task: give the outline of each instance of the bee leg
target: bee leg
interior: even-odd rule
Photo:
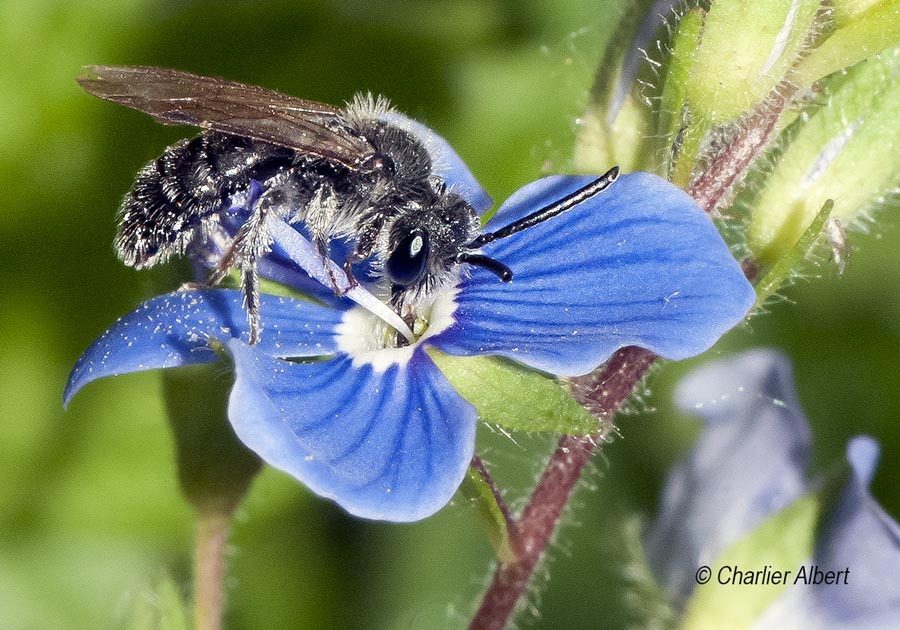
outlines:
[[[238,231],[205,284],[209,287],[216,286],[227,276],[233,267],[238,266],[241,274],[242,305],[247,315],[249,330],[249,345],[255,345],[260,339],[260,300],[258,260],[268,252],[271,243],[266,225],[272,205],[264,195],[254,206],[250,215]]]
[[[240,246],[240,230],[234,241],[230,244],[205,283],[207,288],[215,287],[223,281],[227,276],[236,263],[237,253]]]
[[[349,267],[345,262],[344,271],[346,275],[346,283],[339,283],[331,267],[328,263],[329,257],[327,241],[325,239],[315,238],[313,240],[322,259],[325,270],[328,274],[331,286],[334,293],[337,297],[342,297],[350,290],[357,286],[358,284],[349,269]]]
[[[349,283],[347,288],[343,293],[359,284],[352,273],[352,265],[361,262],[369,257],[374,251],[378,236],[384,223],[383,219],[372,222],[362,228],[354,249],[347,257],[343,264],[343,269]]]
[[[249,344],[254,345],[258,342],[260,329],[260,302],[259,279],[256,256],[252,254],[241,262],[241,282],[243,301],[243,307],[246,311],[249,327]]]
[[[218,286],[228,275],[236,263],[236,251],[238,243],[236,238],[229,246],[216,265],[209,277],[203,282],[185,282],[179,286],[178,291],[202,290],[212,288]]]
[[[249,330],[249,344],[254,346],[260,339],[260,298],[258,264],[259,259],[268,252],[271,244],[266,224],[273,209],[273,198],[264,194],[254,205],[250,215],[240,228],[218,261],[205,283],[185,283],[179,290],[200,289],[208,289],[216,286],[224,280],[236,265],[240,270],[240,281],[243,307],[247,315]]]
[[[271,205],[264,195],[255,206],[253,212],[237,233],[228,253],[227,251],[210,280],[216,280],[219,274],[236,264],[240,267],[243,305],[246,312],[249,326],[249,344],[254,345],[258,342],[260,333],[260,300],[258,262],[269,250],[271,242],[266,224],[270,216]]]
[[[347,290],[349,290],[357,286],[358,286],[358,282],[355,278],[352,273],[351,266],[352,262],[350,257],[347,258],[342,266],[348,282]]]

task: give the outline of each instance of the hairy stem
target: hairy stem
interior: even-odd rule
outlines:
[[[753,162],[768,145],[776,131],[779,118],[795,92],[791,86],[780,86],[765,100],[749,113],[743,121],[739,130],[721,150],[713,156],[703,171],[687,186],[687,191],[704,211],[708,213],[714,212],[728,200],[731,192],[741,180]]]
[[[597,447],[598,436],[563,436],[560,440],[514,529],[516,541],[513,546],[517,553],[517,561],[499,565],[479,609],[470,624],[470,630],[502,630],[524,591],[553,531],[584,466],[590,459]],[[572,384],[577,400],[602,417],[610,417],[614,411],[629,395],[655,358],[651,352],[630,346],[618,351],[598,375],[581,377]]]
[[[206,512],[202,511],[197,514],[195,538],[194,595],[195,625],[196,630],[221,630],[222,626],[221,620],[224,600],[225,550],[232,515],[214,511]]]

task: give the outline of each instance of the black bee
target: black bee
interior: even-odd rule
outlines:
[[[150,67],[90,66],[77,82],[90,94],[147,113],[163,124],[190,125],[204,129],[199,136],[173,144],[140,171],[119,212],[115,249],[125,264],[141,269],[207,246],[211,239],[226,234],[226,242],[208,284],[218,284],[235,265],[240,269],[244,303],[250,326],[250,343],[256,343],[259,333],[258,260],[270,250],[271,240],[266,227],[268,220],[302,222],[324,260],[333,238],[349,239],[354,245],[343,265],[351,286],[356,284],[350,272],[352,264],[370,259],[389,284],[391,307],[409,321],[409,309],[438,287],[451,280],[460,262],[481,266],[508,282],[513,274],[504,264],[479,253],[477,248],[560,213],[606,188],[618,176],[615,168],[589,186],[498,231],[480,235],[476,210],[437,175],[429,152],[417,136],[391,121],[391,111],[384,100],[359,96],[343,108],[303,100],[263,88],[173,70]],[[240,199],[250,207],[236,225],[230,209]],[[331,276],[336,293],[340,284]]]

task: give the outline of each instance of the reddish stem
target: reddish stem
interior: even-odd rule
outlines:
[[[510,616],[542,554],[584,466],[595,450],[598,436],[562,436],[514,529],[516,541],[513,547],[519,556],[516,562],[499,566],[478,611],[469,626],[470,630],[501,630]],[[609,417],[629,395],[655,358],[649,351],[629,346],[615,353],[603,371],[597,376],[580,377],[572,383],[576,399],[603,417]]]
[[[687,192],[705,212],[711,213],[721,206],[726,198],[743,177],[756,157],[767,147],[776,130],[779,119],[794,92],[792,87],[784,85],[773,91],[770,96],[749,113],[742,122],[740,128],[725,147],[711,159],[705,170],[688,185]]]

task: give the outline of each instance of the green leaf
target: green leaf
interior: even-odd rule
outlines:
[[[832,73],[851,66],[862,60],[870,57],[889,47],[900,45],[900,5],[896,2],[884,2],[869,9],[836,31],[799,64],[792,79],[798,86],[808,86],[817,80]]]
[[[775,88],[799,57],[810,34],[815,14],[819,7],[819,0],[719,0],[713,2],[704,22],[702,40],[695,56],[687,91],[687,99],[692,108],[717,125],[733,120],[759,103]]]
[[[510,544],[510,534],[505,517],[489,485],[475,468],[470,466],[459,490],[478,509],[479,519],[499,560],[505,564],[513,563],[517,557]]]
[[[900,163],[896,158],[900,150],[900,49],[894,49],[855,65],[844,77],[834,77],[836,87],[826,94],[827,102],[805,121],[800,118],[786,133],[794,137],[776,162],[755,202],[748,230],[748,243],[756,259],[764,265],[773,264],[794,246],[827,199],[835,199],[834,215],[846,226],[877,203],[900,182]]]
[[[540,373],[500,357],[483,356],[461,357],[444,354],[429,348],[429,355],[460,395],[473,405],[483,421],[516,431],[535,432],[550,432],[582,435],[594,433],[599,429],[598,420],[572,399],[568,392],[556,381]]]
[[[697,587],[687,604],[681,630],[718,630],[722,628],[733,630],[749,629],[753,623],[795,579],[799,568],[813,555],[816,528],[822,509],[822,497],[818,494],[810,494],[801,498],[770,518],[724,551],[709,567],[711,574],[708,582]],[[735,576],[735,569],[745,572],[766,571],[767,566],[770,577],[767,584],[759,579],[751,585],[726,583]],[[772,571],[783,572],[777,579],[772,579]],[[785,571],[792,571],[785,579]]]

